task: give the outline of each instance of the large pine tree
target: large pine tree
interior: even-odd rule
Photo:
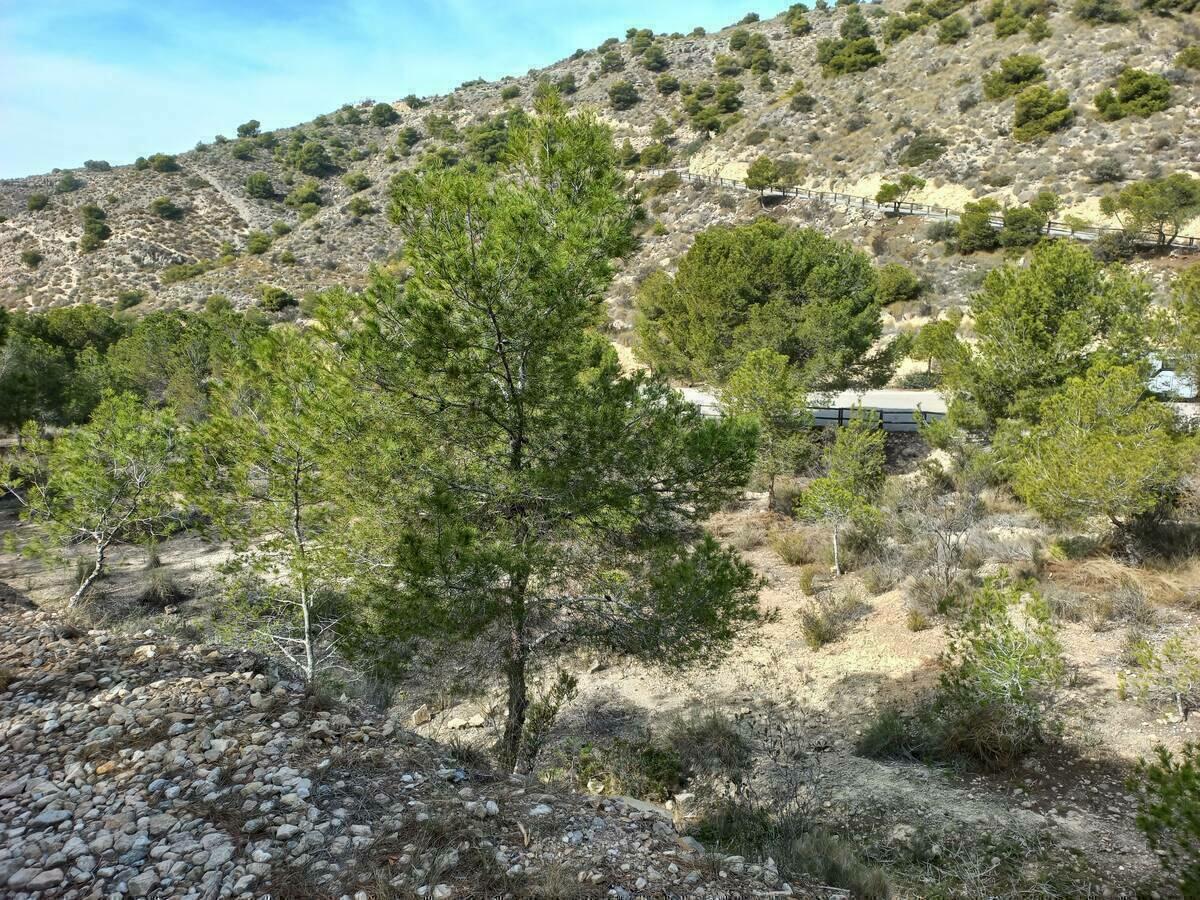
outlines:
[[[635,209],[615,165],[610,133],[586,113],[569,116],[554,98],[546,98],[533,121],[514,130],[507,161],[497,170],[433,172],[395,184],[391,216],[403,235],[409,276],[403,285],[380,275],[365,294],[329,306],[325,325],[338,335],[357,380],[370,436],[360,449],[371,464],[349,466],[386,536],[389,552],[378,567],[373,627],[384,634],[422,627],[445,637],[467,634],[493,638],[497,668],[507,683],[507,722],[501,745],[502,761],[520,769],[536,751],[522,742],[535,666],[572,645],[603,646],[673,666],[711,657],[757,619],[756,578],[747,566],[704,534],[699,523],[745,483],[754,461],[755,427],[745,422],[704,420],[660,381],[622,374],[613,349],[596,333],[613,260],[631,249]],[[383,464],[386,476],[366,475]]]

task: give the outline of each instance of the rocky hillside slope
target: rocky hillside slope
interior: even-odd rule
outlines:
[[[528,896],[621,897],[656,895],[718,897],[776,891],[775,897],[794,895],[773,870],[728,857],[714,864],[683,843],[658,813],[613,800],[544,793],[539,786],[474,769],[442,748],[350,707],[314,705],[294,683],[278,680],[256,658],[206,646],[180,644],[149,631],[129,637],[93,630],[85,632],[41,611],[0,582],[0,829],[0,895],[11,898],[191,898],[248,897],[329,898]]]
[[[888,1],[862,8],[886,61],[866,71],[825,78],[817,61],[818,42],[837,36],[848,8],[810,11],[811,31],[796,35],[784,16],[740,26],[770,48],[769,72],[729,68],[742,53],[730,47],[736,28],[710,34],[657,36],[649,58],[638,38],[579,53],[550,67],[496,83],[466,83],[450,95],[390,103],[374,116],[371,105],[350,106],[294,128],[203,144],[174,158],[149,157],[139,166],[95,167],[0,182],[0,303],[13,308],[44,308],[77,302],[138,304],[138,309],[196,304],[216,292],[248,305],[270,284],[298,296],[333,284],[360,284],[370,264],[388,262],[400,249],[385,214],[390,176],[433,155],[489,158],[507,109],[530,106],[538,82],[573,83],[572,104],[597,107],[634,151],[662,141],[671,155],[667,164],[738,178],[758,154],[794,162],[803,185],[869,195],[906,164],[928,184],[909,198],[954,207],[985,194],[1010,204],[1049,187],[1066,199],[1067,213],[1100,222],[1098,199],[1118,181],[1181,171],[1200,172],[1200,72],[1176,65],[1179,51],[1200,41],[1198,15],[1137,13],[1129,21],[1091,25],[1047,3],[1049,34],[1036,41],[1027,27],[1003,38],[982,1],[959,10],[970,29],[957,43],[940,43],[938,21],[889,46],[881,39],[885,21],[902,15],[908,3]],[[1071,126],[1032,143],[1012,136],[1013,99],[986,100],[981,78],[1015,52],[1040,56],[1049,87],[1067,91],[1076,114]],[[721,210],[753,215],[758,202],[711,195],[712,215],[691,215],[693,203],[656,204],[657,224],[629,269],[634,272],[664,264]],[[1172,83],[1170,107],[1152,115],[1104,122],[1091,100],[1127,66],[1163,75]],[[725,78],[738,84],[734,109],[720,112],[720,131],[705,138],[682,90],[661,91],[660,77],[672,76],[699,96]],[[99,206],[110,235],[89,253],[80,249],[85,204]],[[614,110],[609,90],[627,81],[637,98],[627,109]],[[839,211],[810,209],[798,214],[828,226]],[[861,229],[845,235],[866,246],[875,234]],[[915,147],[937,151],[906,156]],[[312,176],[312,190],[296,192]]]

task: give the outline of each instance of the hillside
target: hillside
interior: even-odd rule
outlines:
[[[937,19],[893,44],[883,41],[884,22],[901,19],[905,4],[890,2],[862,8],[885,61],[865,71],[824,78],[817,57],[819,42],[837,37],[849,8],[810,11],[808,33],[794,35],[785,16],[738,26],[769,51],[767,63],[730,49],[734,26],[713,34],[658,36],[651,57],[643,56],[646,36],[574,55],[552,66],[497,83],[468,83],[446,96],[395,102],[377,112],[369,103],[343,109],[290,129],[203,144],[173,159],[148,156],[141,166],[94,167],[0,182],[0,302],[11,308],[45,308],[79,302],[116,303],[121,292],[140,309],[196,305],[212,294],[224,294],[241,306],[256,300],[267,283],[299,296],[327,286],[360,284],[369,266],[393,259],[400,249],[386,215],[389,179],[435,155],[487,160],[502,143],[505,110],[531,106],[538,82],[575,83],[570,103],[595,107],[612,124],[617,142],[641,150],[661,140],[671,157],[664,164],[738,179],[761,153],[796,164],[795,182],[872,196],[884,179],[909,170],[927,181],[908,198],[955,208],[984,195],[1006,204],[1026,201],[1045,188],[1062,196],[1066,214],[1101,223],[1098,200],[1118,182],[1200,169],[1200,73],[1175,65],[1179,53],[1200,38],[1197,15],[1136,15],[1127,22],[1084,24],[1066,9],[1048,9],[1049,36],[1035,42],[1028,27],[1001,38],[984,2],[961,7],[970,30],[956,43],[940,43]],[[962,297],[965,271],[988,263],[987,257],[945,259],[920,222],[793,202],[773,214],[814,224],[890,260],[906,261],[934,287],[935,307]],[[647,270],[672,263],[699,230],[717,221],[748,218],[761,210],[755,196],[684,186],[655,199],[649,206],[654,222],[615,288],[614,320],[619,331],[627,317],[623,299]],[[1076,116],[1068,127],[1026,143],[1012,136],[1013,99],[986,100],[980,80],[1016,52],[1037,55],[1052,90],[1066,89]],[[1169,107],[1151,115],[1104,122],[1091,100],[1127,67],[1165,75],[1172,87]],[[85,204],[100,206],[111,234],[89,253],[79,249]],[[639,99],[626,109],[614,110],[609,90],[628,81]],[[273,196],[250,197],[246,178],[263,172]],[[660,75],[677,78],[690,93],[659,91]],[[317,197],[286,196],[309,178],[313,172]],[[707,112],[691,116],[684,107],[702,96]],[[325,153],[304,157],[318,143]]]

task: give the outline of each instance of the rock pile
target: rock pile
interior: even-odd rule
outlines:
[[[472,770],[433,744],[353,708],[319,709],[295,682],[274,679],[254,657],[211,646],[184,645],[149,632],[131,637],[73,628],[0,592],[0,895],[13,898],[198,898],[411,896],[441,898],[477,896],[665,896],[720,897],[792,894],[772,868],[749,865],[739,858],[709,859],[679,841],[669,823],[655,813],[616,801],[559,796],[526,781]]]

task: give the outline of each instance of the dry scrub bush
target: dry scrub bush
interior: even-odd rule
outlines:
[[[667,734],[667,742],[678,756],[683,770],[691,775],[734,775],[742,771],[750,762],[750,746],[731,720],[724,714],[715,709],[687,718],[679,717],[671,725]]]
[[[847,592],[814,597],[799,613],[798,619],[801,632],[807,645],[814,650],[839,639],[843,634],[854,617],[863,610],[865,604],[856,596]]]
[[[768,535],[768,544],[782,561],[790,565],[801,566],[825,561],[828,555],[823,536],[812,530],[804,529],[775,530]]]

